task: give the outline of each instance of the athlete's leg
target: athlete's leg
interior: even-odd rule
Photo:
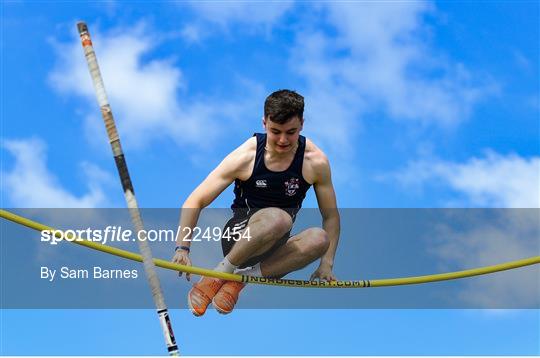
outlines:
[[[260,210],[251,217],[244,232],[240,240],[236,242],[224,259],[237,266],[248,263],[248,260],[258,260],[259,256],[263,255],[274,248],[278,241],[287,237],[292,227],[292,219],[285,211],[277,208],[266,208]],[[227,280],[213,298],[212,302],[217,311],[223,314],[228,314],[232,311],[245,284]],[[246,237],[245,230],[249,230],[249,236]]]
[[[257,256],[262,254],[269,250],[274,244],[291,230],[293,224],[290,215],[283,210],[278,208],[266,208],[258,211],[249,219],[248,224],[243,235],[234,245],[226,257],[232,265],[240,266],[251,257]]]
[[[260,263],[260,275],[267,277],[282,277],[288,273],[304,267],[315,260],[321,257],[327,251],[329,244],[329,240],[325,231],[319,228],[312,228],[292,237],[282,246],[277,249],[267,258]],[[224,284],[213,300],[213,304],[217,311],[224,314],[231,313],[238,299],[239,294],[245,284],[231,281]],[[248,270],[254,270],[253,268]]]
[[[329,240],[326,232],[320,228],[310,228],[292,237],[282,246],[278,249],[268,258],[263,261],[260,266],[263,277],[282,277],[291,272],[302,268],[324,255],[329,246]]]
[[[244,231],[249,230],[249,235],[243,234],[235,243],[223,260],[215,269],[221,269],[225,272],[232,272],[234,268],[240,266],[250,258],[260,255],[272,248],[276,241],[283,238],[290,230],[292,226],[292,219],[285,211],[277,208],[266,208],[258,211],[249,219],[247,227]],[[210,302],[214,300],[214,306],[222,313],[229,313],[233,308],[238,298],[238,294],[245,285],[235,282],[226,282],[222,280],[207,277],[203,277],[190,291],[188,295],[188,303],[191,310],[197,316],[204,314]]]

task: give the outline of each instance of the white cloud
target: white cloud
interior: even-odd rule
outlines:
[[[200,43],[205,35],[205,33],[201,26],[200,26],[193,24],[187,24],[182,28],[180,32],[180,36],[188,43]]]
[[[478,100],[495,91],[494,86],[479,78],[462,64],[451,60],[430,47],[429,28],[426,24],[425,16],[436,12],[428,2],[347,2],[325,3],[318,6],[319,12],[314,14],[305,21],[305,29],[298,34],[290,65],[307,81],[306,96],[310,103],[309,115],[318,131],[314,133],[316,138],[341,156],[346,156],[355,136],[361,128],[358,122],[364,114],[381,111],[396,120],[410,122],[422,126],[434,124],[444,127],[453,126],[467,118]],[[322,22],[329,27],[321,26]]]
[[[433,10],[427,2],[400,2],[398,3],[368,3],[361,7],[339,4],[331,7],[330,16],[332,22],[339,31],[338,42],[352,53],[342,61],[338,74],[343,81],[348,83],[365,96],[382,102],[388,112],[395,118],[450,124],[465,119],[476,101],[490,89],[475,83],[471,73],[462,64],[441,58],[435,51],[429,48],[426,34],[429,30],[424,22],[424,17]]]
[[[479,210],[465,212],[453,210],[448,212],[449,216],[449,223],[439,226],[436,233],[430,236],[436,240],[432,251],[439,259],[443,270],[461,270],[466,268],[481,267],[540,255],[539,226],[538,210],[533,209]],[[540,269],[538,265],[521,268],[479,277],[481,278],[463,280],[464,288],[455,299],[459,299],[468,304],[488,308],[518,308],[533,307],[538,304],[540,289]]]
[[[293,1],[284,1],[267,3],[259,2],[236,1],[226,2],[211,2],[199,1],[197,2],[190,2],[186,4],[192,8],[197,14],[201,18],[205,20],[219,25],[225,27],[232,23],[239,23],[244,25],[270,27],[280,20],[285,13],[293,7]]]
[[[293,8],[294,1],[284,1],[267,3],[259,2],[255,3],[246,1],[216,2],[192,1],[179,3],[184,9],[188,9],[194,13],[194,15],[190,22],[184,25],[179,33],[180,37],[188,44],[200,44],[203,39],[213,35],[226,36],[231,33],[235,25],[239,25],[242,33],[258,34],[262,33],[270,37],[272,29],[282,23],[281,21],[286,13]]]
[[[142,147],[153,139],[169,138],[180,145],[187,144],[205,148],[220,135],[218,121],[223,120],[223,108],[236,107],[241,109],[248,98],[243,98],[237,102],[210,98],[201,99],[187,103],[178,100],[180,92],[186,89],[187,85],[183,78],[181,70],[176,67],[172,58],[153,59],[145,60],[151,53],[159,36],[149,34],[144,25],[138,25],[128,32],[118,29],[104,36],[98,31],[92,34],[95,48],[111,106],[123,141],[126,145]],[[78,39],[68,44],[55,44],[59,60],[50,75],[50,82],[55,89],[64,94],[81,96],[87,100],[89,105],[89,113],[85,116],[86,120],[96,121],[99,111],[87,67]],[[95,124],[87,124],[85,128],[95,134]]]
[[[540,157],[523,158],[515,154],[502,155],[488,150],[483,157],[470,159],[462,163],[434,159],[411,162],[406,168],[393,176],[402,184],[422,188],[429,185],[438,184],[451,189],[462,199],[452,201],[451,206],[501,208],[534,208],[528,209],[469,210],[454,209],[447,212],[452,223],[439,226],[436,232],[429,235],[433,245],[432,253],[436,255],[443,266],[442,271],[459,270],[496,264],[508,261],[539,255],[539,222],[538,209],[540,205]],[[540,268],[536,265],[535,267],[522,268],[464,281],[464,288],[456,298],[474,306],[489,307],[530,307],[538,304]]]
[[[513,53],[514,60],[517,66],[518,66],[522,69],[528,72],[531,72],[532,68],[532,64],[528,57],[524,55],[521,51],[517,50],[514,50]]]
[[[540,157],[523,158],[515,154],[502,155],[489,150],[483,158],[470,158],[466,163],[458,163],[439,160],[421,160],[409,163],[407,167],[395,175],[396,180],[406,185],[423,186],[433,183],[440,183],[463,195],[467,198],[466,206],[496,207],[509,208],[540,208]]]
[[[14,164],[12,169],[1,173],[3,180],[3,191],[12,207],[33,208],[89,208],[107,206],[107,198],[102,189],[103,183],[110,180],[109,175],[93,164],[81,163],[81,169],[88,180],[88,189],[86,193],[79,196],[72,194],[61,185],[55,175],[49,171],[46,165],[47,160],[45,143],[41,139],[33,138],[25,140],[6,140],[2,143],[4,148],[14,157]]]

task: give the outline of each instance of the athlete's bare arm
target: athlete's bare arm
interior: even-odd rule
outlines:
[[[308,141],[306,147],[306,154],[305,159],[306,165],[304,169],[304,177],[313,184],[323,221],[323,228],[327,233],[330,243],[328,250],[321,259],[319,267],[312,275],[310,279],[332,280],[336,280],[333,271],[334,259],[339,239],[340,229],[340,220],[334,188],[332,183],[330,166],[328,159],[325,154],[310,141]]]
[[[252,137],[228,155],[222,161],[203,181],[189,196],[183,204],[179,223],[181,230],[177,231],[181,234],[176,239],[176,245],[190,247],[191,243],[191,238],[189,234],[197,224],[201,210],[209,205],[236,179],[247,180],[251,174],[253,168],[256,149],[256,138]],[[173,258],[173,262],[185,265],[191,265],[188,252],[184,250],[178,250]],[[190,274],[186,274],[187,279],[190,280]],[[190,229],[184,231],[183,228]]]

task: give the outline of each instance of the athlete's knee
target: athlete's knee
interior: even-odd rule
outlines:
[[[306,236],[308,237],[307,242],[309,243],[308,248],[314,255],[318,256],[322,256],[328,249],[330,242],[327,233],[324,229],[315,227],[306,230]]]
[[[309,258],[314,259],[322,256],[327,250],[329,246],[329,240],[326,231],[320,228],[309,228],[301,234],[305,237],[304,238],[293,243],[298,255]]]
[[[284,210],[277,208],[266,208],[258,211],[253,217],[257,216],[256,220],[260,222],[267,230],[268,232],[273,234],[277,239],[282,237],[291,230],[293,223],[291,217]]]

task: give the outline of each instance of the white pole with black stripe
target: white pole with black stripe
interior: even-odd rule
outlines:
[[[107,96],[95,53],[87,26],[84,22],[78,22],[77,26],[80,37],[102,115],[111,146],[123,189],[129,212],[137,234],[141,233],[141,240],[138,240],[139,249],[142,257],[144,269],[152,292],[152,296],[156,307],[160,322],[165,338],[169,354],[175,356],[179,355],[170,320],[161,289],[160,284],[153,261],[151,250],[144,236],[144,227],[125,159],[121,146],[119,137]]]

